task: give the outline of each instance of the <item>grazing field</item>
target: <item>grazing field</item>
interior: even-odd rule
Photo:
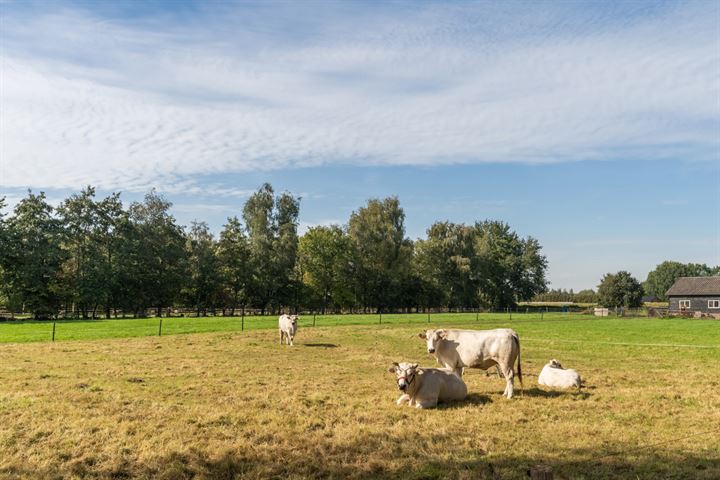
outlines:
[[[428,367],[435,363],[415,335],[424,325],[383,319],[383,325],[371,324],[377,317],[339,318],[340,326],[302,319],[295,347],[279,346],[276,332],[248,322],[245,330],[156,337],[1,344],[0,349],[0,478],[380,478],[521,479],[534,464],[552,465],[556,478],[636,478],[720,479],[720,322],[703,320],[623,319],[559,316],[553,318],[484,316],[477,322],[467,317],[433,317],[429,326],[462,325],[475,329],[511,325],[520,333],[525,390],[511,401],[501,398],[504,381],[472,369],[465,376],[471,394],[466,401],[424,411],[394,405],[399,394],[387,366],[393,361],[417,361]],[[582,373],[587,385],[580,393],[543,390],[536,386],[536,375],[551,357]],[[36,323],[0,326],[0,339],[28,333]],[[112,321],[105,323],[108,337],[128,336],[128,326],[112,328]],[[220,331],[217,319],[193,319]],[[139,323],[133,337],[153,334],[143,331]]]

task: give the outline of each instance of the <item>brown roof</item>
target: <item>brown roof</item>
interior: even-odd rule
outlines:
[[[667,296],[690,295],[720,295],[720,276],[715,276],[711,277],[679,277],[667,292]]]

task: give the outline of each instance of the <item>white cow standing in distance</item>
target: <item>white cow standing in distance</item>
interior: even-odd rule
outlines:
[[[397,405],[401,405],[406,402],[410,405],[419,409],[436,407],[439,402],[464,400],[467,395],[467,388],[463,380],[452,369],[426,368],[419,368],[417,364],[412,364],[404,362],[399,364],[394,362],[387,371],[395,373],[398,387],[403,393],[397,400]]]
[[[515,372],[513,366],[517,358],[517,374],[522,387],[522,373],[520,363],[520,344],[518,334],[512,329],[503,328],[491,330],[465,330],[443,329],[435,330],[431,329],[417,335],[426,340],[428,352],[434,355],[438,363],[457,372],[461,377],[465,368],[479,368],[485,370],[496,365],[506,380],[506,387],[503,393],[508,399],[512,398],[514,391],[514,380]]]
[[[298,319],[298,315],[290,315],[284,314],[279,317],[279,320],[280,345],[284,344],[282,343],[285,338],[288,345],[293,346],[293,341],[298,329],[297,323]]]
[[[572,369],[564,369],[558,360],[552,359],[549,363],[544,366],[538,378],[538,384],[550,387],[561,388],[570,388],[574,387],[580,389],[582,380],[578,372]]]

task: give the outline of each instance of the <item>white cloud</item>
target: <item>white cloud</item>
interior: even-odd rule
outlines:
[[[519,162],[540,163],[594,159],[653,158],[718,159],[718,104],[707,100],[720,94],[717,20],[699,6],[639,20],[608,24],[604,15],[578,17],[562,25],[556,17],[502,12],[490,14],[477,9],[427,7],[418,14],[354,18],[323,16],[317,35],[293,40],[291,17],[263,32],[242,16],[212,17],[196,26],[149,23],[133,25],[65,10],[6,23],[0,80],[0,186],[77,189],[88,183],[107,190],[143,191],[157,185],[167,192],[200,192],[207,188],[195,176],[331,164],[380,165],[430,165],[477,162]],[[246,196],[249,192],[216,185],[219,195]],[[517,14],[515,25],[502,26]]]

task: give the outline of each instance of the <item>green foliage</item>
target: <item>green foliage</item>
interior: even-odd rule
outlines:
[[[370,199],[365,206],[352,213],[348,225],[348,234],[352,243],[352,275],[355,280],[354,289],[360,304],[365,307],[374,306],[380,311],[387,307],[399,304],[402,297],[405,281],[410,277],[413,248],[412,242],[406,238],[404,225],[405,215],[397,197],[390,197],[383,200]]]
[[[216,244],[207,224],[203,222],[192,222],[187,241],[188,263],[188,272],[184,293],[186,304],[194,306],[199,317],[201,312],[205,313],[219,303],[219,299],[221,295],[222,283],[220,275],[220,262],[216,252]]]
[[[276,197],[270,184],[265,184],[249,198],[244,207],[243,216],[248,233],[253,278],[250,284],[250,292],[254,302],[264,311],[270,305],[276,307],[293,301],[293,283],[298,241],[297,228],[299,209],[299,200],[286,192]]]
[[[351,280],[348,275],[349,262],[351,258],[352,246],[350,240],[338,225],[331,226],[319,226],[309,229],[299,241],[299,263],[302,274],[302,280],[310,289],[311,294],[317,299],[323,314],[330,303],[340,306],[347,304],[350,297]]]
[[[667,301],[667,297],[666,292],[675,282],[679,277],[694,276],[705,276],[718,275],[720,272],[720,266],[713,269],[704,264],[695,264],[691,263],[685,264],[674,261],[665,261],[658,265],[653,271],[649,272],[646,280],[643,284],[643,288],[646,295],[654,297],[662,301]]]
[[[232,316],[239,305],[244,307],[247,303],[250,285],[252,279],[250,251],[249,241],[240,222],[237,217],[230,217],[220,235],[220,239],[217,246],[217,255],[219,263],[220,277],[222,292],[221,296],[223,306],[230,308]]]
[[[48,204],[44,192],[34,196],[30,191],[27,197],[20,201],[3,230],[4,241],[7,248],[2,256],[4,281],[10,302],[20,303],[37,318],[46,318],[56,314],[61,300],[62,285],[60,272],[67,253],[61,247],[64,234],[62,225],[53,215],[53,208]]]
[[[598,300],[601,305],[612,308],[617,307],[623,307],[632,308],[640,306],[643,292],[642,287],[639,282],[626,271],[621,271],[614,274],[608,273],[603,278],[598,288]]]
[[[39,317],[63,314],[69,317],[95,318],[121,310],[123,315],[146,316],[150,308],[156,308],[156,315],[173,306],[192,307],[198,315],[218,308],[234,310],[249,307],[275,311],[283,308],[354,309],[385,311],[409,311],[426,307],[475,308],[479,306],[502,308],[544,292],[546,262],[537,239],[520,237],[504,222],[488,221],[468,225],[439,222],[429,227],[427,238],[414,243],[405,236],[405,214],[397,198],[372,199],[352,214],[346,227],[313,227],[300,239],[297,232],[300,200],[286,192],[276,195],[269,183],[264,185],[243,205],[243,223],[236,217],[229,218],[217,241],[204,222],[194,222],[187,233],[170,214],[171,203],[153,191],[125,210],[117,193],[98,201],[93,186],[69,197],[54,212],[43,197],[30,194],[9,218],[0,217],[0,300],[12,310],[30,312]]]

